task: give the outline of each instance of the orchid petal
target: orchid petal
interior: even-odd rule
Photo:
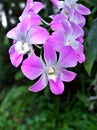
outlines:
[[[26,5],[29,4],[30,4],[34,1],[32,0],[27,0]]]
[[[79,37],[84,35],[84,32],[80,26],[71,21],[70,22],[71,26],[74,33],[73,32],[75,39],[79,38]]]
[[[71,46],[66,46],[64,47],[60,50],[59,62],[58,60],[58,62],[61,66],[66,67],[75,67],[77,65],[77,61],[76,52],[74,50]]]
[[[41,59],[34,54],[32,54],[32,55],[25,60],[24,60],[22,64],[21,69],[23,73],[28,79],[33,80],[40,76],[44,71],[44,65]]]
[[[55,31],[57,32],[51,33],[53,34],[49,37],[48,42],[56,51],[60,51],[60,49],[64,47],[64,43],[66,42],[64,32],[60,31]]]
[[[40,2],[33,2],[33,10],[36,14],[37,13],[42,9],[44,8],[44,5]]]
[[[77,24],[81,27],[85,27],[84,26],[86,22],[85,18],[77,11],[75,9],[74,14],[73,18],[72,16],[70,17],[71,21],[75,22]]]
[[[28,33],[27,38],[28,43],[33,44],[41,44],[45,43],[49,36],[49,35],[48,31],[44,28],[39,26],[31,26],[31,27]]]
[[[16,27],[12,29],[7,33],[7,37],[13,39],[17,40],[16,31]]]
[[[21,63],[23,59],[23,54],[18,54],[18,52],[14,49],[14,45],[10,47],[9,52],[11,62],[14,67],[18,67]]]
[[[59,9],[63,8],[64,1],[63,3],[63,1],[55,0],[50,0],[54,5],[55,7]]]
[[[58,14],[54,16],[53,15],[53,20],[50,24],[51,28],[54,30],[64,31],[64,29],[63,22],[65,25],[67,18],[63,15],[65,14]]]
[[[78,4],[78,6],[77,11],[82,14],[85,15],[89,15],[91,13],[89,9],[83,5],[82,4]]]
[[[84,51],[84,46],[81,44],[79,44],[79,47],[77,51],[76,52],[78,62],[81,63],[85,62],[85,54],[83,53]]]
[[[61,72],[61,79],[66,82],[69,82],[75,79],[76,75],[77,74],[73,72],[65,69],[62,69]]]
[[[60,78],[58,76],[56,80],[56,81],[50,79],[49,81],[50,85],[50,89],[53,94],[58,95],[63,93],[64,89],[64,85]]]
[[[35,84],[30,87],[29,86],[29,91],[33,92],[37,92],[42,90],[46,87],[48,82],[47,78],[45,74],[43,74]]]
[[[57,59],[57,56],[55,51],[52,47],[52,46],[47,43],[45,44],[44,45],[44,57],[47,64],[49,64],[56,63]]]
[[[25,16],[27,16],[29,11],[32,12],[33,12],[32,7],[33,9],[33,4],[31,3],[32,4],[27,4],[22,14],[19,18],[20,22],[21,21],[25,18],[27,17]]]
[[[29,16],[28,14],[27,17],[17,25],[17,27],[16,34],[20,41],[21,40],[26,41],[26,37],[29,29],[30,28],[32,23],[31,18],[30,14]]]
[[[59,0],[50,0],[54,5],[56,8],[59,8]]]
[[[85,55],[83,53],[77,52],[77,59],[79,63],[81,63],[85,62]]]

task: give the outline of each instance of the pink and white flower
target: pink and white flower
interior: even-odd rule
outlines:
[[[38,45],[43,44],[45,43],[49,36],[49,35],[48,31],[44,28],[40,26],[37,25],[37,21],[36,24],[34,21],[34,23],[32,22],[33,20],[29,14],[27,17],[28,18],[26,18],[22,21],[14,28],[7,33],[7,37],[13,39],[15,42],[11,47],[9,50],[10,57],[12,64],[16,67],[18,67],[22,61],[23,60],[23,56],[24,54],[28,54],[33,53],[33,45],[37,45],[38,43]]]
[[[64,14],[67,18],[68,20],[69,18],[69,20],[74,22],[82,27],[85,25],[85,17],[84,19],[83,15],[89,15],[91,13],[89,9],[83,5],[76,2],[79,0],[67,0],[63,1],[55,0],[51,0],[51,1],[58,9],[62,9],[62,11],[60,13]]]
[[[44,7],[43,3],[39,2],[35,2],[32,0],[27,0],[26,6],[22,14],[19,18],[20,22],[21,21],[29,14],[30,15],[36,16],[37,19],[41,18],[40,17],[38,14],[40,10],[44,8]]]
[[[28,79],[33,80],[39,77],[39,80],[33,85],[28,89],[32,92],[37,92],[43,90],[47,85],[49,81],[50,87],[50,89],[52,93],[58,95],[63,93],[64,89],[64,85],[62,81],[70,82],[71,81],[75,78],[76,74],[75,73],[68,70],[66,69],[70,67],[75,67],[77,64],[76,55],[74,50],[69,46],[64,47],[59,53],[59,58],[57,61],[57,55],[54,49],[48,43],[44,44],[44,58],[45,62],[43,62],[41,58],[40,58],[35,55],[31,55],[30,57],[23,61],[21,68],[21,69],[23,73]]]

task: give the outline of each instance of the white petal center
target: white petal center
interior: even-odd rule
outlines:
[[[15,50],[17,50],[19,54],[25,54],[30,51],[31,48],[26,42],[18,41],[16,42],[14,48],[15,46]]]
[[[56,71],[54,67],[49,67],[47,70],[47,72],[48,78],[53,80],[56,81],[57,75]]]

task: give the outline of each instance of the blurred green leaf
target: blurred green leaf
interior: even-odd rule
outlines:
[[[97,32],[96,34],[97,30],[97,18],[94,22],[90,31],[87,38],[88,48],[87,47],[86,57],[85,68],[88,74],[91,75],[91,71],[94,63],[97,57]]]
[[[18,80],[23,78],[24,76],[22,72],[20,71],[18,71],[15,76],[15,80]]]
[[[79,94],[79,93],[76,95],[77,97],[84,106],[85,107],[89,108],[90,104],[90,103],[87,96],[83,94]]]
[[[97,0],[82,0],[92,5],[97,7]]]

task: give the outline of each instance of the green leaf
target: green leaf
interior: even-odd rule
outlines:
[[[91,71],[94,63],[97,57],[97,32],[96,34],[97,30],[97,19],[96,19],[93,24],[89,33],[87,39],[88,46],[86,54],[86,61],[84,65],[86,70],[89,75],[91,75]]]
[[[15,80],[19,80],[23,78],[24,76],[22,72],[20,71],[18,71],[15,76]]]
[[[97,0],[82,0],[85,2],[97,7]]]

